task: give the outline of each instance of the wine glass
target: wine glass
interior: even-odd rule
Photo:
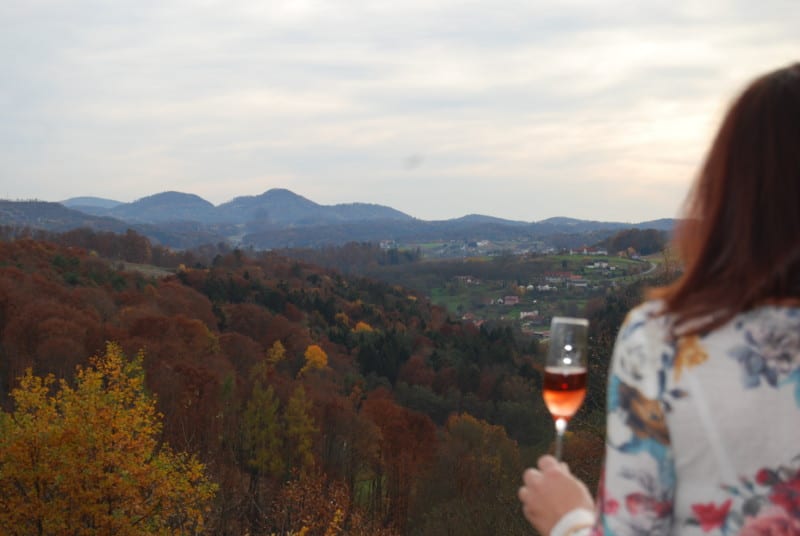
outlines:
[[[561,461],[563,436],[570,418],[578,411],[586,395],[587,371],[587,350],[588,320],[581,318],[553,317],[551,325],[550,340],[545,368],[543,387],[543,397],[546,405],[555,421],[556,434],[555,457]]]

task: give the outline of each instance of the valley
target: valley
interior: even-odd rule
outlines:
[[[348,533],[357,536],[439,535],[445,525],[476,536],[490,525],[509,534],[525,533],[515,494],[520,470],[552,447],[553,427],[541,396],[541,366],[549,320],[553,315],[578,315],[590,318],[589,375],[586,402],[573,420],[566,448],[573,472],[594,486],[600,476],[597,461],[603,448],[606,373],[613,340],[627,310],[640,300],[645,286],[664,283],[672,274],[656,256],[642,258],[632,244],[643,238],[663,238],[662,234],[621,230],[602,242],[547,253],[515,249],[514,242],[486,239],[380,243],[349,242],[342,245],[265,251],[237,248],[222,240],[187,249],[168,248],[131,229],[121,233],[80,228],[61,232],[0,225],[0,420],[11,414],[19,378],[26,372],[67,380],[103,355],[139,360],[141,392],[157,400],[157,441],[196,457],[214,497],[207,493],[207,534],[269,534],[308,528],[320,535],[347,511]],[[97,440],[88,434],[99,426],[88,424],[69,436],[76,449]],[[85,484],[64,481],[54,496],[77,494]],[[456,253],[461,256],[429,255],[430,251]],[[454,508],[464,513],[455,522],[450,514]],[[89,459],[75,462],[91,468]]]

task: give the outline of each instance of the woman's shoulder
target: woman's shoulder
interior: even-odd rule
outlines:
[[[647,300],[634,307],[629,311],[628,316],[647,318],[661,316],[663,313],[665,305],[662,299],[653,299],[651,300]]]
[[[623,340],[632,337],[644,337],[651,339],[666,340],[669,335],[672,323],[672,317],[664,312],[665,306],[662,300],[648,300],[631,309],[626,316],[620,329],[619,339]]]
[[[656,398],[661,389],[660,374],[671,361],[670,356],[674,354],[674,346],[671,340],[671,318],[663,313],[664,307],[662,301],[652,300],[643,303],[630,310],[621,327],[617,339],[612,360],[612,374],[626,384],[634,386],[644,394],[652,398]]]

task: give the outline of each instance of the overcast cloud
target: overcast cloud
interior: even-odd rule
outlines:
[[[800,60],[800,3],[793,0],[539,1],[330,0],[326,1],[42,1],[0,1],[0,112],[0,198],[59,200],[86,194],[126,201],[167,190],[195,193],[216,204],[281,186],[322,204],[359,201],[388,205],[421,219],[443,219],[478,213],[532,222],[553,216],[632,221],[674,216],[727,103],[754,75]]]

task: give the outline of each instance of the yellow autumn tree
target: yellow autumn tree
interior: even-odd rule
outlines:
[[[284,360],[286,353],[285,347],[280,340],[276,340],[267,352],[267,360],[268,364],[274,366]]]
[[[301,376],[311,370],[321,370],[328,366],[328,357],[325,351],[318,345],[309,345],[304,353],[305,363],[299,374]]]
[[[307,399],[305,390],[302,385],[298,385],[294,390],[288,401],[284,414],[285,432],[286,446],[291,467],[303,475],[314,466],[313,444],[315,435],[318,431],[311,414],[312,406],[311,401]]]
[[[374,331],[371,325],[366,322],[362,321],[358,321],[354,329],[355,333],[370,333]]]
[[[192,456],[175,452],[159,441],[161,424],[154,400],[145,389],[141,354],[132,360],[126,359],[118,346],[109,343],[104,356],[92,358],[90,366],[78,368],[73,383],[55,380],[52,375],[38,377],[28,370],[11,393],[13,408],[11,413],[0,412],[0,533],[8,535],[39,534],[46,535],[69,534],[79,536],[88,535],[197,534],[203,531],[204,517],[216,488],[206,475],[204,466]]]

